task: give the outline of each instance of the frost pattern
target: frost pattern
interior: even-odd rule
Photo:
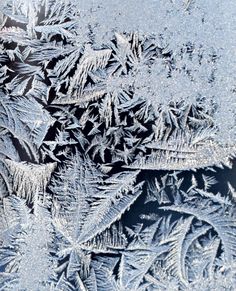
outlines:
[[[229,174],[223,182],[219,175],[232,173],[233,161],[236,155],[235,88],[236,64],[235,46],[236,32],[236,1],[172,0],[129,1],[93,0],[3,0],[0,4],[0,258],[0,290],[43,291],[95,291],[234,290],[236,285],[236,249],[235,184]]]

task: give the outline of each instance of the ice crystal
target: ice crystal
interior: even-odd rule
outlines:
[[[232,0],[223,1],[183,0],[116,1],[112,0],[3,0],[0,4],[0,216],[0,290],[55,291],[80,290],[84,291],[223,290],[234,290],[236,283],[236,227],[235,206],[234,159],[236,155],[235,99],[236,63],[235,47],[236,31],[236,2]]]

